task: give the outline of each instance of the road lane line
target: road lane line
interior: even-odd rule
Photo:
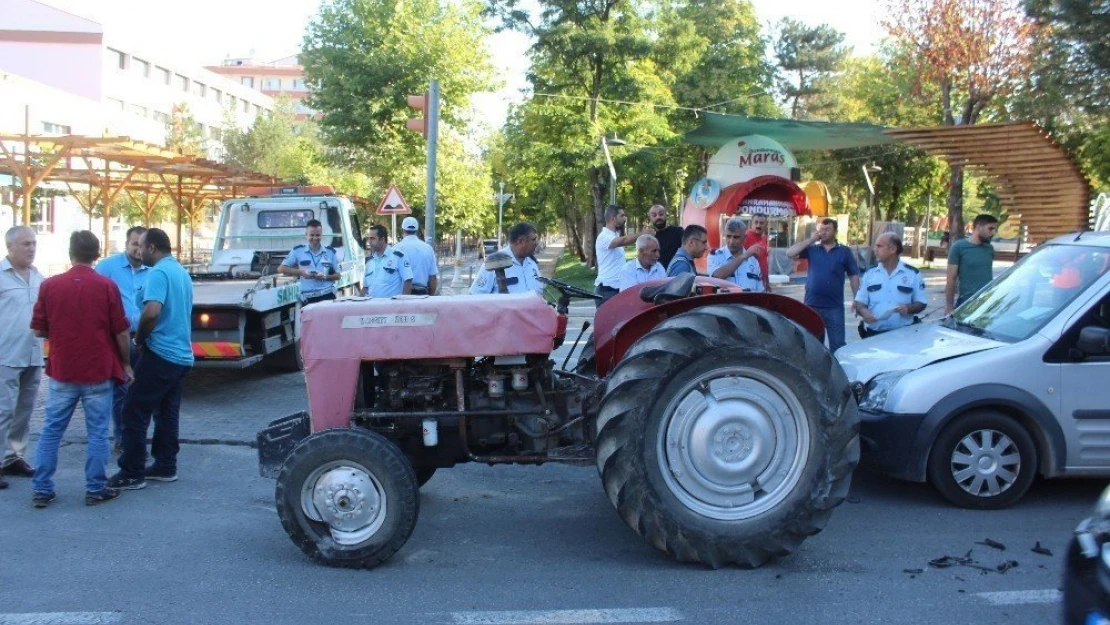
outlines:
[[[0,613],[0,625],[109,625],[120,622],[123,614],[116,612],[45,612],[43,613]]]
[[[585,625],[627,623],[664,623],[684,620],[682,613],[670,608],[631,608],[629,609],[598,609],[531,611],[489,611],[455,612],[451,614],[454,625]]]
[[[1056,603],[1062,601],[1062,593],[1056,589],[1040,589],[1036,590],[1014,591],[985,592],[978,593],[974,596],[980,597],[993,605],[1012,605]]]

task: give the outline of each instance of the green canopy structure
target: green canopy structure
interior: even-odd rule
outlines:
[[[757,134],[771,138],[790,150],[796,152],[810,150],[833,150],[894,143],[899,139],[884,134],[885,127],[862,123],[847,123],[777,119],[708,113],[703,113],[704,120],[701,126],[685,135],[685,142],[710,147],[720,147],[730,140],[740,136]]]

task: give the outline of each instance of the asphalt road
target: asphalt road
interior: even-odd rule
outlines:
[[[286,538],[273,507],[274,482],[258,477],[255,452],[246,445],[266,422],[306,406],[300,374],[275,375],[256,369],[238,372],[194,371],[187,380],[183,412],[180,481],[125,493],[121,499],[92,509],[82,504],[83,433],[78,416],[61,454],[58,499],[48,510],[31,509],[29,480],[12,478],[12,487],[0,494],[0,625],[184,623],[552,624],[635,623],[1058,623],[1063,551],[1076,523],[1087,515],[1105,480],[1040,481],[1016,508],[976,513],[948,506],[928,487],[857,472],[849,501],[836,510],[826,530],[802,544],[797,553],[756,570],[716,569],[674,563],[638,538],[612,510],[593,468],[463,466],[438,472],[422,491],[420,520],[410,541],[389,563],[370,571],[336,570],[312,563]],[[944,556],[971,557],[971,564],[937,569],[928,562]],[[584,303],[573,307],[569,341],[593,307]],[[1005,551],[981,544],[988,538],[1006,545]],[[1039,542],[1052,557],[1030,551]]]
[[[125,493],[121,499],[92,509],[82,505],[81,445],[63,448],[57,501],[47,510],[32,510],[26,479],[0,495],[4,564],[0,578],[0,624],[57,623],[366,623],[370,624],[465,623],[969,623],[973,622],[1042,623],[1058,621],[1062,553],[1075,523],[1087,513],[1102,483],[1084,481],[1040,482],[1017,508],[995,512],[972,512],[948,507],[927,486],[894,482],[866,474],[857,475],[849,501],[837,509],[825,531],[805,542],[797,553],[756,570],[716,569],[674,563],[635,536],[612,510],[593,468],[464,466],[439,472],[422,490],[419,524],[407,545],[389,563],[370,571],[333,569],[311,563],[285,536],[273,508],[273,482],[257,476],[254,451],[240,446],[186,445],[180,459],[180,481]],[[969,551],[979,567],[932,568],[928,561],[947,555],[964,557]],[[987,538],[1005,544],[1005,552],[979,544]],[[1051,557],[1029,551],[1037,542],[1054,552]],[[1018,565],[1001,574],[996,567],[1010,559]]]

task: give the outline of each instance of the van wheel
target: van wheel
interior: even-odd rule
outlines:
[[[961,507],[975,509],[998,509],[1012,505],[1022,498],[1031,485],[1036,473],[1037,455],[1035,444],[1027,430],[1011,417],[995,411],[981,410],[958,417],[944,429],[935,441],[927,463],[929,480],[945,499]]]

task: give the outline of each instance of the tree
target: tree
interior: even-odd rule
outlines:
[[[1073,94],[1081,97],[1079,104],[1085,108],[1105,109],[1110,107],[1110,40],[1107,35],[1110,30],[1110,12],[1106,0],[1027,0],[1026,7],[1030,15],[1049,31],[1053,40],[1058,43],[1056,52],[1063,56],[1069,71],[1066,77],[1068,83],[1073,86]]]
[[[912,69],[915,80],[915,94],[934,93],[927,88],[932,86],[939,95],[942,124],[947,125],[971,125],[977,123],[990,103],[1011,93],[1031,69],[1034,24],[1025,14],[1018,0],[888,0],[884,26],[893,38],[898,50],[895,61]],[[951,172],[947,204],[951,236],[955,239],[964,235],[963,207],[964,185],[963,166],[953,164]]]
[[[191,113],[187,103],[183,102],[172,106],[170,118],[166,125],[166,147],[185,155],[194,156],[204,156],[207,151],[207,143],[200,126]]]
[[[440,80],[441,112],[439,170],[444,177],[437,208],[448,222],[467,223],[461,212],[477,209],[471,199],[488,193],[488,176],[455,176],[456,172],[473,166],[474,154],[453,147],[450,142],[465,134],[466,114],[471,94],[492,89],[492,72],[484,40],[489,31],[482,19],[480,7],[469,0],[408,0],[399,3],[382,0],[337,0],[323,4],[307,28],[300,61],[305,65],[306,83],[311,92],[307,104],[322,113],[318,131],[324,145],[323,157],[330,165],[345,172],[358,171],[365,175],[365,185],[371,193],[383,192],[389,183],[396,181],[417,213],[425,199],[423,171],[426,154],[422,137],[405,129],[405,120],[416,113],[406,104],[406,95],[426,92],[430,79]]]
[[[774,49],[780,71],[779,87],[790,107],[790,116],[795,119],[814,118],[831,106],[825,96],[830,86],[829,78],[840,71],[850,50],[843,45],[844,34],[825,24],[813,27],[791,18],[784,18],[778,25]]]

